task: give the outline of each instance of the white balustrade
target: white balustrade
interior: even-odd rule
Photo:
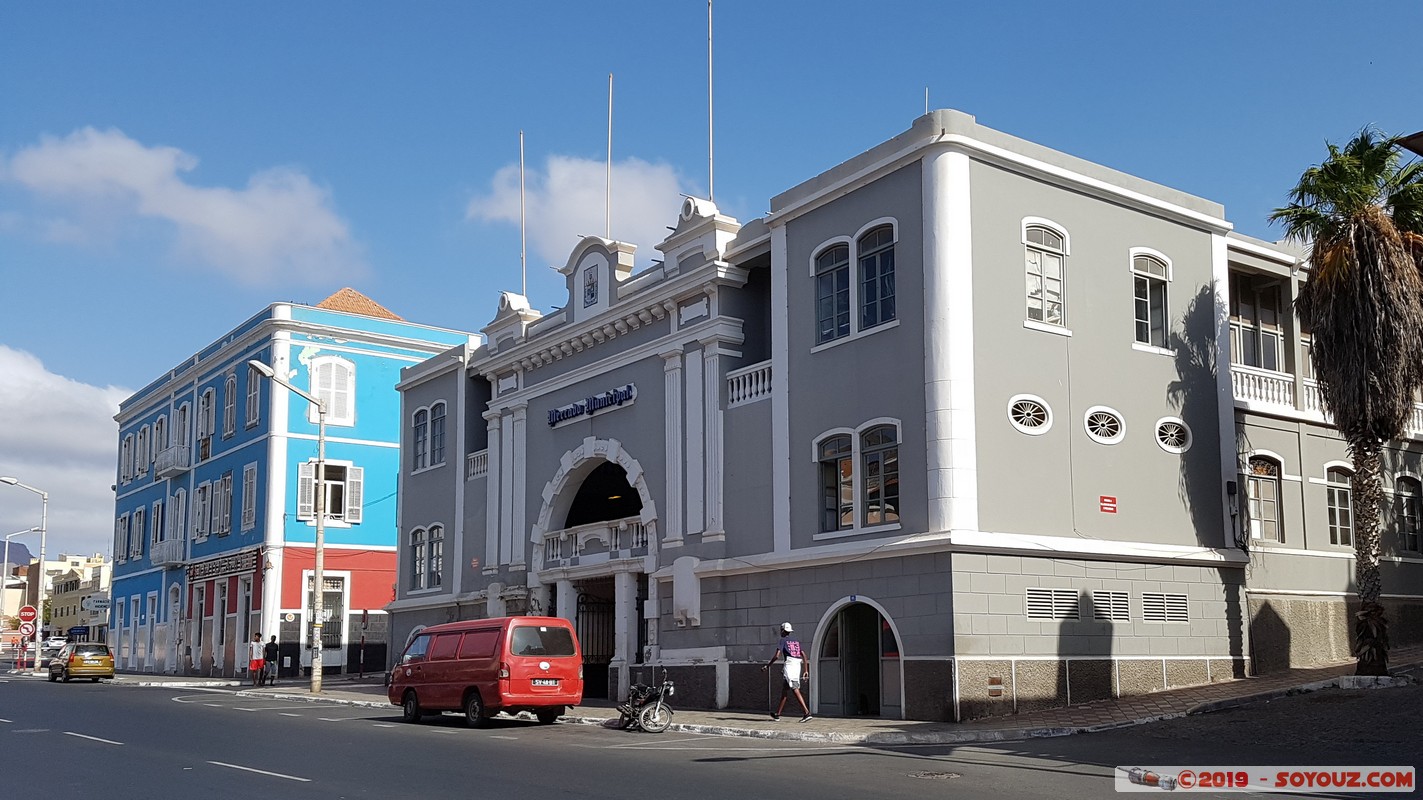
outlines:
[[[546,564],[564,561],[581,554],[590,542],[597,541],[603,543],[610,553],[646,548],[648,544],[648,536],[646,527],[639,517],[629,517],[624,519],[595,522],[560,530],[547,532],[544,537],[544,560]]]
[[[1234,395],[1236,399],[1294,408],[1294,377],[1289,374],[1239,365],[1231,365],[1231,370]]]
[[[732,371],[727,373],[728,391],[728,407],[734,407],[769,398],[772,384],[771,362],[768,360]]]
[[[468,454],[466,461],[466,480],[472,480],[478,478],[487,476],[488,472],[488,449]]]

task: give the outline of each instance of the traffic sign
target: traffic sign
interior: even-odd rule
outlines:
[[[35,606],[29,605],[25,605],[20,608],[18,616],[22,623],[32,623],[36,621],[38,617],[38,612]]]
[[[106,597],[86,597],[81,602],[81,608],[90,611],[108,611],[110,608],[110,599]]]
[[[29,622],[25,622],[21,624],[19,629],[22,637],[28,638],[33,636],[35,632],[35,627],[33,623]]]

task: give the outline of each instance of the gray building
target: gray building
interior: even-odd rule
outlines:
[[[577,621],[589,696],[623,696],[629,683],[667,666],[687,705],[762,708],[779,687],[762,672],[782,620],[794,624],[812,660],[808,698],[817,714],[958,720],[1226,679],[1250,670],[1252,611],[1274,608],[1284,626],[1314,622],[1315,606],[1295,612],[1292,596],[1248,593],[1252,574],[1271,592],[1292,589],[1293,564],[1253,560],[1245,442],[1258,428],[1306,439],[1304,418],[1237,404],[1243,371],[1218,368],[1235,335],[1231,277],[1248,268],[1288,276],[1297,261],[1279,248],[1233,235],[1222,206],[983,127],[960,111],[933,111],[904,133],[772,199],[768,216],[741,224],[705,200],[687,199],[653,266],[633,273],[634,244],[585,237],[566,261],[567,303],[542,316],[521,296],[505,293],[480,345],[461,346],[404,371],[398,598],[390,606],[394,649],[419,625],[510,613],[551,613]],[[1343,606],[1337,568],[1310,576],[1306,603]],[[1318,496],[1297,513],[1324,516],[1324,461]],[[1281,549],[1269,558],[1311,558]]]

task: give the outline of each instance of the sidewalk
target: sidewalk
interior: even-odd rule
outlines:
[[[1132,697],[1102,701],[1037,712],[958,723],[926,722],[869,718],[816,718],[801,724],[792,712],[776,723],[765,713],[743,710],[677,709],[669,731],[836,743],[919,744],[981,743],[1067,735],[1112,729],[1241,706],[1298,693],[1337,687],[1355,688],[1406,683],[1416,678],[1408,676],[1390,679],[1353,678],[1354,662],[1350,662]],[[321,695],[312,695],[302,679],[289,679],[274,687],[248,688],[235,692],[240,696],[345,704],[398,711],[387,701],[381,673],[361,680],[345,676],[326,677]],[[120,674],[113,683],[132,686],[193,687],[247,687],[242,680]],[[611,702],[594,700],[572,709],[561,722],[605,726],[620,716]],[[1397,649],[1390,654],[1393,675],[1412,673],[1415,677],[1423,668],[1422,646]]]

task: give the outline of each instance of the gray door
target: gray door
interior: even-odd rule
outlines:
[[[840,609],[827,626],[817,660],[818,669],[812,680],[818,680],[819,713],[828,716],[871,716],[901,718],[900,695],[901,674],[899,646],[890,626],[874,607],[864,603],[852,603]]]

